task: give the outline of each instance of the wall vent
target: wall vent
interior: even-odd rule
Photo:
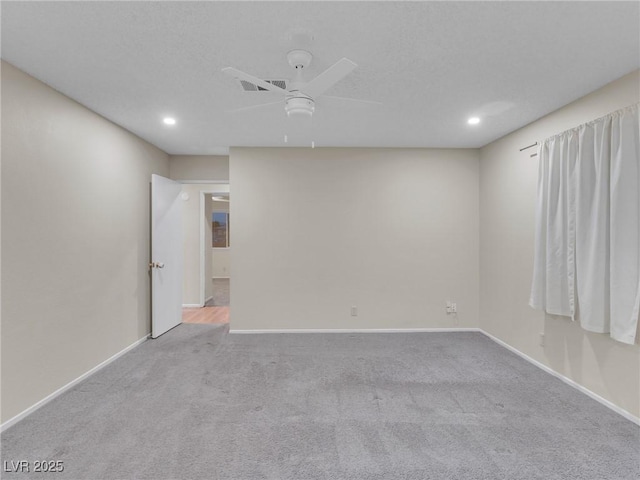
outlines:
[[[244,91],[269,91],[261,86],[258,86],[248,81],[240,80],[240,83]],[[286,80],[265,80],[264,81],[286,90],[287,89]]]

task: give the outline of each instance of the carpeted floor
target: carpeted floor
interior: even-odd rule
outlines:
[[[206,302],[205,306],[230,306],[230,278],[212,278],[213,286],[213,298]]]
[[[61,460],[65,472],[52,474],[3,474],[4,479],[205,479],[342,480],[449,479],[568,480],[638,479],[640,472],[640,428],[594,401],[533,366],[478,333],[366,334],[292,334],[226,335],[226,327],[182,324],[159,339],[148,341],[2,434],[2,461]]]

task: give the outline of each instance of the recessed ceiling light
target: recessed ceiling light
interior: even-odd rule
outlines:
[[[468,120],[468,124],[473,125],[479,124],[480,122],[480,118],[478,117],[470,117]]]
[[[167,125],[175,125],[176,123],[176,122],[175,118],[170,117],[166,117],[163,119],[163,123]]]

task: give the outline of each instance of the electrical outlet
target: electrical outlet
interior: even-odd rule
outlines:
[[[457,313],[457,305],[455,302],[447,301],[446,304],[446,313],[449,314],[453,314]]]
[[[544,332],[540,332],[539,337],[539,345],[542,347],[546,346],[545,345],[545,336]]]
[[[351,306],[351,316],[357,316],[358,314],[358,307],[354,305],[355,306]]]

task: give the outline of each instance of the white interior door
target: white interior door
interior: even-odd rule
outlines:
[[[151,251],[152,323],[151,334],[154,339],[181,323],[182,311],[183,259],[183,233],[181,196],[182,184],[154,174],[152,178],[151,199]]]

